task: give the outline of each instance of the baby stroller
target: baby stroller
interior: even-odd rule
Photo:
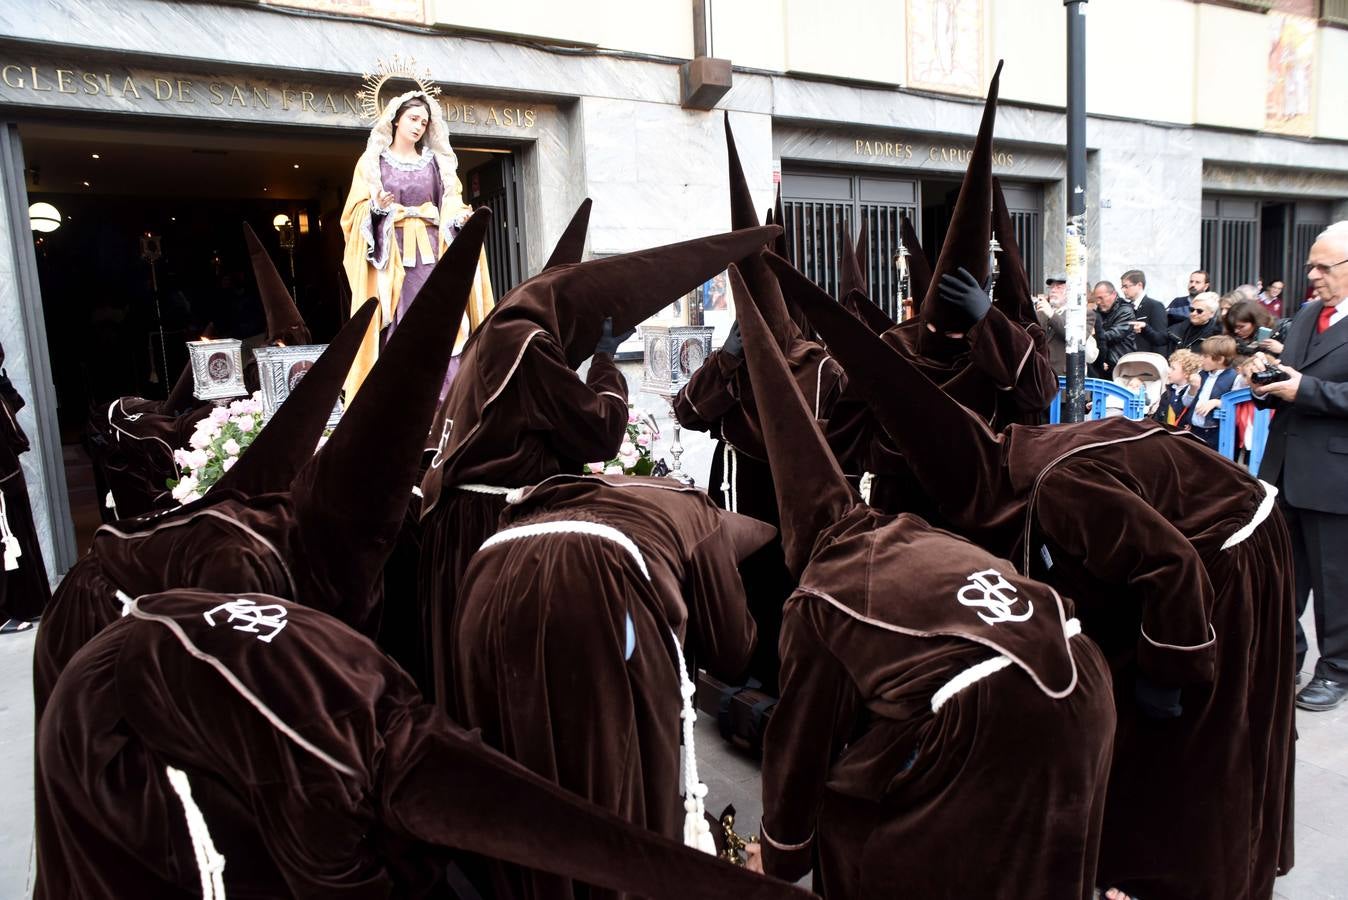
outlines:
[[[1135,393],[1140,389],[1146,394],[1146,416],[1151,416],[1159,406],[1164,390],[1169,369],[1168,359],[1158,353],[1138,351],[1126,354],[1116,362],[1113,372],[1113,382]],[[1124,401],[1110,396],[1106,403],[1106,417],[1124,415]]]

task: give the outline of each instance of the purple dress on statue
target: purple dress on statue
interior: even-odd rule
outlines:
[[[442,200],[443,184],[436,159],[430,152],[423,152],[419,161],[408,163],[395,159],[386,151],[380,157],[381,181],[384,189],[392,194],[395,202],[409,208],[415,208],[429,202],[439,208]],[[422,259],[418,253],[415,259],[403,258],[405,270],[400,297],[391,322],[381,335],[381,346],[388,340],[433,270],[435,262]],[[390,227],[388,215],[372,205],[371,209],[369,261],[379,269],[388,264],[389,239],[402,241],[401,233],[390,235],[389,231],[401,232],[401,225]],[[459,355],[451,358],[441,396],[442,400],[459,366]],[[432,246],[438,254],[439,248],[436,236],[438,226],[428,223]]]

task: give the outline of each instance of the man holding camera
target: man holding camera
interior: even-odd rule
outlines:
[[[1348,543],[1348,322],[1348,219],[1332,225],[1318,236],[1307,257],[1308,276],[1315,298],[1301,307],[1289,329],[1280,361],[1258,354],[1244,367],[1257,403],[1276,407],[1259,476],[1280,488],[1279,502],[1289,527],[1294,553],[1298,619],[1313,591],[1320,658],[1310,682],[1297,695],[1297,706],[1320,712],[1338,707],[1348,695],[1348,555],[1343,552]],[[1308,646],[1298,623],[1297,660],[1299,670]]]

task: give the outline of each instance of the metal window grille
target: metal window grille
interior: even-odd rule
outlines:
[[[841,228],[852,234],[855,204],[823,201],[784,201],[785,227],[793,263],[817,284],[836,296],[840,285],[839,263],[840,251],[838,240]]]
[[[791,261],[822,288],[839,296],[839,228],[854,238],[863,226],[867,233],[867,276],[871,299],[896,321],[900,314],[898,275],[894,260],[900,240],[900,215],[909,218],[918,232],[922,234],[920,184],[911,178],[881,178],[868,175],[852,176],[821,172],[817,173],[787,173],[783,179],[784,222]],[[1039,187],[1008,188],[1007,199],[1032,291],[1043,279],[1043,246]]]
[[[524,237],[519,207],[518,168],[514,155],[503,155],[473,170],[469,183],[476,186],[478,192],[470,195],[469,202],[474,207],[488,206],[493,214],[493,223],[487,234],[485,249],[494,298],[498,301],[523,278],[523,251]]]
[[[1320,18],[1327,23],[1332,24],[1348,26],[1348,0],[1322,0]]]
[[[1036,210],[1020,211],[1011,208],[1010,212],[1015,232],[1015,238],[1030,285],[1031,295],[1041,292],[1044,278],[1043,269],[1043,247],[1041,214]]]
[[[1284,278],[1284,297],[1299,299],[1304,296],[1308,286],[1305,263],[1309,255],[1311,247],[1319,233],[1327,227],[1329,223],[1297,223],[1293,229],[1290,267]],[[1285,315],[1289,314],[1286,310],[1289,305],[1284,302]]]
[[[1252,283],[1258,278],[1259,256],[1259,218],[1234,218],[1219,216],[1203,218],[1201,248],[1203,269],[1208,272],[1213,289],[1219,292],[1230,290],[1239,284]]]

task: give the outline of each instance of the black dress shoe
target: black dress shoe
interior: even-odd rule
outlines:
[[[1322,677],[1314,677],[1308,685],[1296,695],[1296,705],[1303,709],[1314,711],[1327,711],[1337,708],[1348,696],[1348,684],[1336,682]]]

